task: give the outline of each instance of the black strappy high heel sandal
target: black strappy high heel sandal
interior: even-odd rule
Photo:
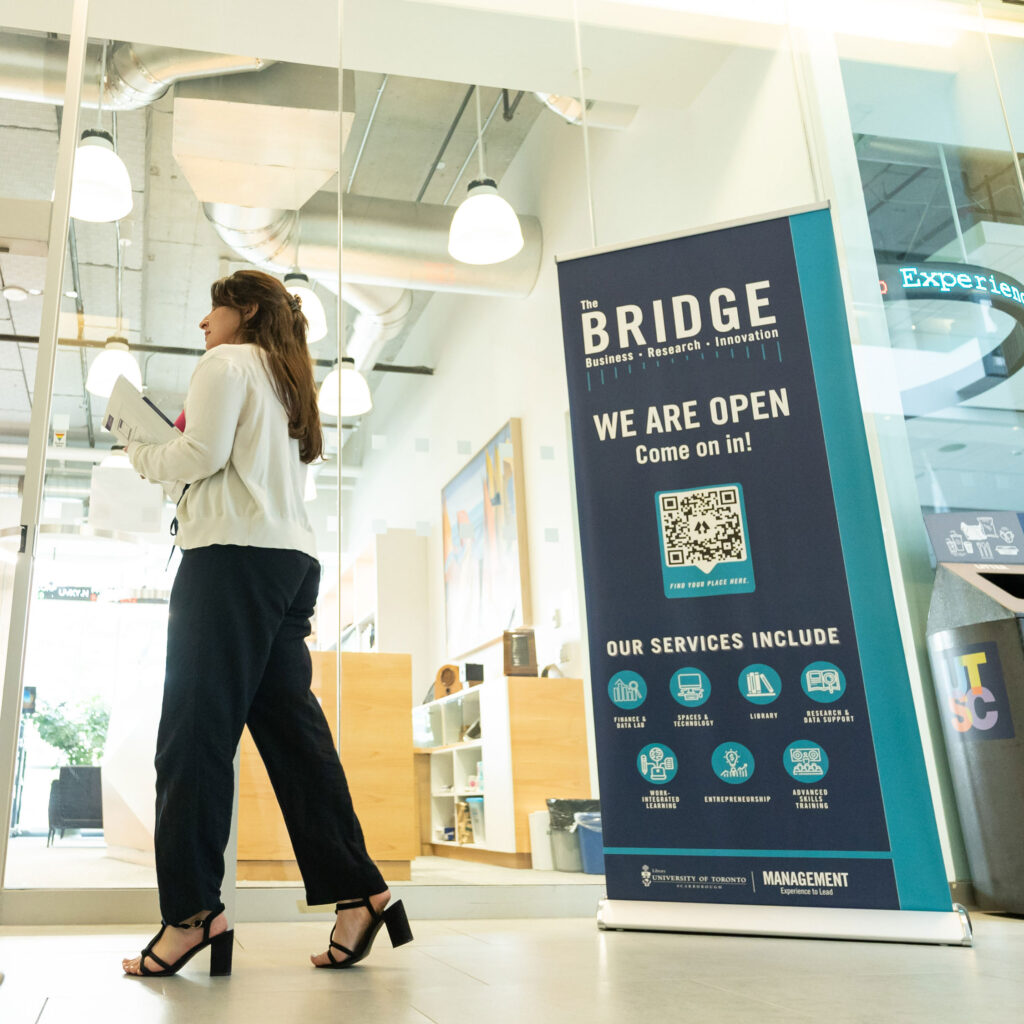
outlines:
[[[210,969],[210,977],[231,975],[233,944],[233,929],[229,929],[222,933],[211,937],[209,933],[213,920],[225,909],[221,904],[202,921],[191,922],[183,925],[162,925],[160,930],[141,953],[140,968],[142,977],[160,977],[174,975],[198,953],[209,946],[211,950]],[[203,937],[200,943],[188,951],[172,964],[168,964],[153,952],[153,949],[169,926],[184,929],[203,928]],[[147,958],[157,964],[162,970],[151,970],[146,965]]]
[[[368,955],[382,924],[386,925],[392,946],[396,947],[412,941],[413,937],[406,913],[402,901],[398,900],[379,913],[373,908],[369,896],[340,902],[335,906],[335,912],[362,906],[370,912],[371,921],[353,950],[335,942],[335,927],[332,927],[327,955],[330,962],[325,964],[317,964],[315,967],[329,969],[344,969],[352,967]],[[347,955],[345,960],[338,960],[333,954],[334,948]]]

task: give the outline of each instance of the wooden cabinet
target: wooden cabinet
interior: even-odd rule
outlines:
[[[530,867],[529,813],[545,809],[548,797],[585,798],[591,796],[582,679],[506,677],[484,683],[414,709],[414,742],[423,765],[419,774],[422,840],[434,854],[468,858],[517,867]],[[477,827],[469,843],[460,828],[460,803],[477,801]]]
[[[389,881],[410,878],[410,862],[418,853],[412,738],[408,709],[411,686],[410,656],[406,654],[377,654],[343,653],[341,695],[341,758],[369,852]],[[239,807],[238,879],[255,880],[295,880],[300,878],[287,833],[267,775],[247,729],[242,738]],[[336,653],[313,651],[313,690],[323,708],[334,736],[337,720]]]

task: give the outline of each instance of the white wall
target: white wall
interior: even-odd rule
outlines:
[[[581,674],[585,665],[577,642],[580,636],[569,469],[567,399],[554,257],[591,247],[581,131],[544,112],[499,186],[519,211],[538,215],[544,229],[544,253],[538,283],[529,299],[518,300],[438,294],[431,301],[398,359],[405,364],[424,362],[436,367],[433,378],[387,376],[376,395],[377,408],[365,428],[381,447],[366,442],[362,476],[347,505],[343,524],[345,549],[358,550],[376,526],[410,528],[429,523],[429,590],[423,611],[430,621],[434,665],[446,661],[440,517],[440,490],[470,458],[457,447],[463,440],[474,454],[511,416],[522,418],[532,608],[540,665],[557,660],[562,643],[574,649],[566,674]],[[605,245],[662,235],[813,202],[815,198],[789,55],[736,49],[687,109],[673,107],[672,81],[665,81],[664,105],[642,107],[628,130],[590,133],[598,244]],[[429,452],[416,452],[417,439],[429,440]],[[419,694],[429,680],[417,680],[413,691]],[[552,619],[557,610],[563,626],[556,630]]]

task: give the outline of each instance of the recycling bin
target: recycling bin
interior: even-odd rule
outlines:
[[[927,642],[942,728],[976,898],[980,907],[1024,915],[1024,632],[1024,566],[939,564],[928,615]]]
[[[598,800],[586,799],[564,799],[550,798],[546,801],[549,809],[551,847],[554,870],[570,872],[583,872],[583,865],[579,838],[575,820],[575,813],[600,811],[600,804]]]
[[[576,830],[578,834],[583,872],[589,874],[605,874],[602,820],[600,813],[588,812],[576,812],[574,816]]]

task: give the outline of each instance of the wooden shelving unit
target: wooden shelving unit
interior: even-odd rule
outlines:
[[[582,679],[503,677],[428,703],[413,709],[414,746],[422,763],[419,771],[421,843],[435,855],[460,857],[517,867],[531,867],[528,814],[546,808],[547,797],[587,798],[590,794]],[[462,834],[447,840],[445,829],[457,829],[458,804],[469,796],[483,797],[483,829],[468,843]]]

